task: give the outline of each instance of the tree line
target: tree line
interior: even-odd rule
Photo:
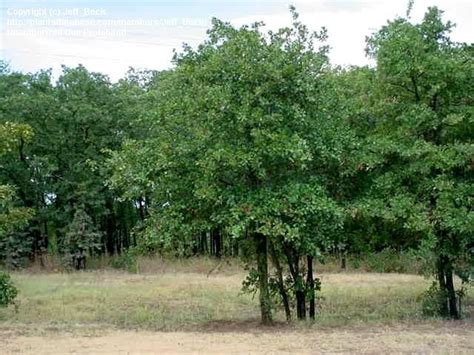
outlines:
[[[449,36],[453,24],[442,20],[442,10],[429,8],[421,22],[413,24],[408,16],[395,18],[368,38],[366,52],[376,65],[344,68],[329,65],[326,29],[311,33],[291,7],[292,26],[265,33],[262,22],[238,28],[214,18],[205,41],[196,48],[185,45],[173,58],[173,68],[166,71],[130,70],[124,78],[113,84],[105,75],[88,71],[85,67],[64,68],[55,83],[49,70],[27,75],[10,70],[4,62],[0,67],[0,260],[5,264],[18,267],[46,253],[57,255],[74,267],[84,267],[86,257],[93,254],[166,253],[183,257],[192,255],[237,256],[249,265],[249,274],[243,284],[245,290],[258,293],[263,324],[271,324],[273,311],[281,306],[288,320],[316,317],[317,291],[322,287],[312,266],[328,252],[374,252],[390,247],[399,250],[415,249],[437,281],[433,288],[437,313],[459,319],[461,290],[454,290],[454,274],[467,283],[473,274],[474,229],[473,198],[473,45],[453,42]]]

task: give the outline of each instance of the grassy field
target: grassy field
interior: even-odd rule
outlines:
[[[20,291],[17,308],[0,309],[0,353],[48,354],[55,353],[203,353],[280,353],[363,352],[474,353],[474,324],[471,315],[458,323],[422,317],[419,295],[429,286],[430,281],[415,275],[354,272],[325,272],[320,275],[323,285],[316,323],[298,322],[286,324],[282,313],[277,313],[275,327],[260,327],[257,298],[239,293],[245,273],[236,263],[224,263],[216,268],[215,261],[207,259],[170,262],[142,263],[142,274],[133,274],[111,269],[69,273],[46,273],[33,270],[13,274],[13,279]],[[473,296],[471,291],[465,304],[472,308]]]
[[[214,261],[180,262],[164,264],[152,273],[132,274],[113,270],[67,273],[13,273],[13,279],[20,291],[17,311],[12,307],[0,310],[0,327],[76,328],[85,326],[89,328],[105,326],[126,329],[167,330],[189,330],[220,326],[224,323],[237,325],[252,322],[258,323],[259,310],[256,297],[241,294],[240,287],[246,273],[234,264],[225,264],[210,274]],[[316,326],[340,326],[360,324],[390,324],[426,321],[421,312],[420,296],[431,282],[417,275],[349,272],[351,273],[324,273],[320,275],[323,287],[320,296]],[[471,291],[465,304],[473,304],[473,297]],[[276,313],[276,320],[283,322],[283,313]],[[308,323],[293,326],[312,326]]]

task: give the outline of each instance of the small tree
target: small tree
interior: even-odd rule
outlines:
[[[0,272],[0,307],[6,307],[11,304],[13,304],[18,292],[17,288],[12,283],[10,275],[6,273],[2,272]]]
[[[77,269],[85,269],[86,265],[86,257],[100,248],[100,242],[101,234],[97,232],[90,216],[86,212],[82,206],[76,210],[72,221],[68,226],[65,235],[62,247],[66,256],[67,262]]]

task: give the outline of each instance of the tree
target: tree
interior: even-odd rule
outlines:
[[[109,173],[104,164],[110,150],[117,149],[125,138],[142,133],[133,117],[140,104],[142,89],[130,79],[113,86],[105,75],[88,72],[84,67],[70,68],[64,67],[62,75],[53,84],[50,71],[41,71],[35,74],[21,74],[9,71],[8,67],[3,66],[0,78],[0,122],[12,122],[29,125],[36,134],[27,145],[20,139],[14,150],[2,158],[1,183],[15,185],[19,201],[23,207],[32,208],[37,211],[24,230],[27,240],[32,240],[29,250],[30,257],[47,252],[55,253],[65,237],[64,232],[73,219],[77,206],[83,205],[101,232],[103,252],[115,253],[133,244],[131,232],[138,218],[139,212],[135,205],[128,201],[119,201],[116,193],[111,191],[106,182]]]
[[[34,212],[32,209],[19,207],[16,204],[15,187],[10,185],[0,185],[0,259],[11,265],[16,265],[17,261],[16,256],[23,256],[23,245],[19,244],[15,239],[15,233],[22,229],[32,217]],[[8,122],[0,126],[0,156],[8,154],[16,149],[16,145],[28,142],[32,136],[32,132],[30,127],[26,125],[19,125]]]
[[[67,227],[65,235],[62,245],[63,252],[66,254],[67,261],[73,265],[76,269],[86,269],[86,257],[91,254],[100,249],[100,242],[101,234],[96,229],[91,218],[84,209],[84,205],[77,208],[72,221]]]
[[[434,273],[438,280],[441,297],[440,312],[446,316],[459,319],[460,315],[453,279],[455,273],[467,282],[473,270],[474,221],[472,188],[474,167],[472,158],[474,152],[472,143],[473,127],[472,46],[452,42],[449,38],[451,23],[444,23],[441,18],[442,12],[436,8],[429,8],[420,24],[413,24],[403,17],[390,22],[368,39],[368,53],[377,61],[376,88],[377,101],[373,108],[377,121],[367,136],[365,156],[361,164],[372,180],[358,212],[382,220],[418,240],[418,245],[433,252]]]
[[[0,271],[0,307],[6,307],[11,304],[14,304],[14,301],[18,293],[18,291],[16,287],[12,283],[10,275]]]
[[[246,246],[247,258],[251,265],[256,264],[253,281],[258,285],[262,322],[269,325],[272,319],[272,305],[269,286],[268,255],[269,244],[274,249],[273,260],[286,263],[295,268],[291,274],[293,286],[298,294],[299,317],[303,319],[306,296],[301,258],[317,256],[318,246],[326,241],[341,225],[341,212],[327,189],[327,170],[339,164],[340,157],[335,145],[337,132],[325,105],[323,74],[327,67],[327,47],[314,48],[315,43],[326,39],[326,30],[311,34],[299,20],[293,8],[293,26],[264,34],[259,23],[237,29],[226,23],[214,19],[206,41],[195,50],[187,46],[174,59],[175,69],[166,76],[156,94],[154,114],[149,117],[154,137],[143,143],[128,142],[123,154],[117,154],[111,161],[117,165],[114,180],[131,173],[127,166],[138,167],[133,162],[145,162],[135,177],[152,191],[153,209],[148,220],[149,228],[145,235],[145,243],[154,240],[160,245],[190,242],[193,236],[217,226]],[[308,278],[308,288],[314,289],[313,275]]]

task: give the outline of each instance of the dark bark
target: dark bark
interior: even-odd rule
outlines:
[[[81,251],[77,251],[73,256],[73,264],[76,270],[85,270],[86,268],[86,256],[85,252]]]
[[[419,103],[421,98],[420,97],[420,96],[417,83],[415,77],[412,75],[410,78],[412,83],[415,96],[416,103]]]
[[[285,252],[289,268],[293,279],[295,292],[296,304],[296,308],[297,318],[301,320],[306,318],[306,314],[305,295],[303,282],[302,278],[300,274],[299,265],[299,256],[295,250],[290,247],[286,247]]]
[[[442,293],[442,301],[443,301],[440,306],[440,312],[442,316],[446,317],[449,313],[445,295],[446,291],[445,267],[444,262],[444,258],[440,256],[438,259],[437,264],[437,274],[438,278],[439,288]]]
[[[346,257],[344,254],[341,259],[341,269],[344,269],[342,270],[346,269]]]
[[[139,197],[137,201],[138,203],[138,207],[140,219],[142,221],[144,221],[146,216],[145,215],[144,200],[142,197]]]
[[[302,320],[306,318],[306,305],[305,294],[304,290],[303,279],[300,273],[299,264],[299,255],[294,251],[293,256],[295,275],[296,276],[295,281],[295,292],[297,312],[297,319]]]
[[[295,293],[297,305],[296,304],[297,310],[297,318],[300,320],[304,320],[306,317],[306,309],[305,294],[303,290],[299,287],[297,291]]]
[[[212,243],[213,247],[213,255],[218,258],[220,258],[222,255],[222,248],[221,237],[221,233],[219,228],[213,228],[211,232]]]
[[[117,230],[115,218],[113,201],[107,197],[105,206],[107,211],[105,218],[106,219],[105,224],[106,235],[107,239],[106,238],[107,251],[109,255],[120,254],[120,248],[119,241],[116,235]]]
[[[313,257],[309,255],[307,257],[307,280],[306,280],[308,291],[309,289],[308,297],[309,295],[309,315],[310,319],[315,319],[315,287],[313,273]]]
[[[267,240],[266,236],[260,233],[254,233],[254,238],[256,249],[257,265],[257,269],[259,281],[259,297],[261,313],[261,320],[262,324],[267,325],[272,324],[272,318],[271,307],[270,294],[268,284],[268,263],[267,244]]]
[[[449,307],[449,314],[450,318],[455,319],[460,319],[460,316],[457,305],[457,299],[454,287],[453,276],[453,272],[452,267],[450,262],[449,261],[445,270],[446,280],[446,288]]]
[[[210,229],[208,234],[207,235],[207,236],[209,240],[209,255],[213,256],[214,254],[215,256],[215,246],[213,240],[213,236],[212,229]]]
[[[269,248],[272,261],[277,273],[278,279],[278,285],[280,294],[284,308],[287,322],[291,321],[291,312],[288,295],[284,286],[283,271],[277,255],[273,245],[270,241],[269,244]]]
[[[454,286],[452,265],[449,259],[445,256],[439,256],[437,263],[437,273],[440,291],[442,296],[441,298],[442,300],[440,312],[442,316],[447,317],[454,319],[460,319],[460,311],[458,305],[456,294]]]
[[[207,232],[201,232],[200,235],[200,252],[203,256],[204,255],[208,253],[207,240]]]

